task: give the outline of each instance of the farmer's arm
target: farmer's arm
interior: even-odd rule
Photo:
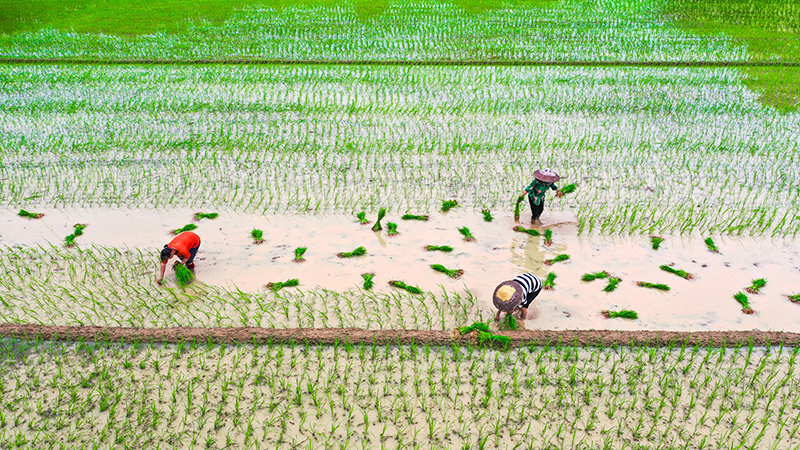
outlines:
[[[161,264],[160,271],[160,275],[158,279],[157,278],[157,283],[160,284],[162,282],[165,272],[167,264],[167,261],[162,261]]]
[[[520,317],[522,319],[526,319],[528,308],[524,307],[521,308],[521,312]]]
[[[495,318],[495,321],[499,321],[500,320],[500,316],[501,312],[502,311],[498,310]]]
[[[556,190],[556,197],[562,197],[564,194],[558,187],[555,183],[551,184],[551,189]]]

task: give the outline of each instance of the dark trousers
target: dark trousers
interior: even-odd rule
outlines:
[[[531,304],[541,291],[541,290],[537,291],[528,293],[525,300],[520,306],[523,308],[528,308],[530,304]]]
[[[540,205],[536,205],[533,203],[533,199],[529,197],[529,199],[531,210],[531,221],[534,221],[538,219],[541,215],[544,209],[544,200]]]
[[[186,265],[193,264],[193,261],[199,248],[199,244],[197,247],[192,248],[189,250],[190,256],[188,260],[186,261]]]

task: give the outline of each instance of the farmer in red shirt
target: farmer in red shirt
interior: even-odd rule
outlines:
[[[201,242],[200,238],[196,233],[189,231],[184,231],[176,236],[169,244],[165,245],[161,252],[161,266],[160,275],[156,282],[160,284],[164,275],[167,263],[172,256],[178,256],[182,263],[184,263],[188,269],[193,271],[195,266],[193,261]]]

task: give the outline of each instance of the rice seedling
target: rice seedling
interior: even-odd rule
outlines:
[[[601,271],[599,272],[591,273],[587,273],[583,275],[582,274],[581,280],[587,282],[592,281],[596,279],[605,279],[609,277],[611,275],[606,271]]]
[[[83,234],[83,230],[86,228],[87,224],[75,224],[73,233],[65,237],[65,243],[66,247],[73,247],[77,245],[75,239]]]
[[[659,249],[661,244],[665,239],[661,237],[657,236],[650,236],[650,240],[651,244],[653,250],[657,250]]]
[[[288,287],[295,287],[299,285],[299,279],[290,279],[283,282],[270,282],[265,285],[265,288],[274,292],[276,292],[283,288]]]
[[[447,212],[453,208],[459,206],[459,203],[455,200],[446,200],[442,202],[441,211],[442,212]]]
[[[348,258],[361,256],[366,255],[367,251],[363,246],[360,246],[350,252],[341,252],[336,254],[340,258]]]
[[[481,345],[497,345],[506,349],[510,343],[510,338],[506,336],[498,335],[493,334],[488,332],[478,331],[477,334],[477,343]]]
[[[493,217],[490,210],[486,209],[485,208],[482,212],[483,218],[485,222],[492,222],[494,218]]]
[[[514,214],[514,220],[518,223],[519,221],[522,205],[524,205],[523,202],[525,198],[525,195],[520,195],[517,199],[515,203]]]
[[[194,280],[194,273],[183,264],[177,261],[173,266],[173,267],[178,285],[182,288],[184,288]]]
[[[605,310],[600,313],[607,319],[612,318],[616,318],[637,319],[638,315],[635,311],[629,310],[613,311]]]
[[[377,219],[375,223],[372,228],[372,232],[382,231],[381,220],[385,217],[386,213],[386,209],[384,208],[380,208],[379,210]]]
[[[532,236],[540,236],[541,234],[540,232],[534,229],[528,229],[521,226],[515,226],[513,229],[514,231],[519,232],[526,233]]]
[[[796,303],[800,303],[800,294],[794,294],[792,295],[788,295],[787,298],[792,302]]]
[[[375,277],[375,273],[365,273],[361,275],[364,281],[363,282],[363,289],[366,290],[371,290],[374,285],[373,278]]]
[[[668,265],[665,264],[660,266],[660,269],[674,274],[680,277],[685,279],[690,280],[694,278],[693,275],[683,270],[673,268]]]
[[[760,294],[760,289],[766,286],[767,282],[763,277],[758,279],[753,279],[751,282],[751,286],[745,288],[745,292],[752,294]]]
[[[482,322],[476,322],[471,325],[458,327],[457,330],[460,335],[462,335],[478,330],[476,331],[490,332],[489,324]]]
[[[671,290],[669,286],[664,284],[654,283],[642,281],[639,281],[635,283],[637,286],[659,290],[667,291]]]
[[[392,222],[387,222],[387,229],[388,227],[387,234],[389,236],[394,236],[400,234],[397,230],[397,224]]]
[[[561,262],[566,261],[570,259],[570,256],[566,254],[560,254],[555,257],[551,259],[545,259],[543,263],[547,266],[550,266],[558,262]]]
[[[452,252],[454,250],[453,247],[445,245],[441,246],[435,245],[427,245],[425,248],[426,251],[439,251],[443,252],[448,253]]]
[[[451,278],[456,279],[460,278],[464,274],[464,270],[461,269],[451,270],[440,264],[434,264],[430,266],[434,270],[445,274]]]
[[[506,314],[505,318],[502,323],[504,329],[511,331],[517,331],[518,329],[518,324],[516,318],[512,315],[514,314]]]
[[[176,235],[186,231],[191,231],[196,229],[199,227],[195,224],[191,223],[180,228],[174,229],[170,231],[171,236],[172,235]]]
[[[399,280],[391,280],[388,284],[393,287],[405,290],[410,293],[415,294],[422,294],[422,290],[417,287],[408,285],[404,282]]]
[[[603,291],[608,292],[613,292],[617,287],[622,280],[621,278],[617,277],[611,277],[609,278],[608,279],[608,284],[604,287]]]
[[[750,306],[748,298],[746,294],[742,292],[737,292],[733,297],[742,307],[742,312],[749,315],[754,313],[754,311]]]
[[[564,194],[569,194],[574,193],[577,189],[577,184],[572,183],[574,184],[569,184],[561,188],[560,191]]]
[[[294,253],[294,257],[293,261],[297,263],[301,263],[305,261],[304,255],[308,248],[304,247],[297,247]]]
[[[464,227],[458,228],[458,231],[464,236],[464,240],[468,242],[472,242],[476,241],[475,237],[472,235],[470,230],[466,226]]]
[[[216,219],[219,215],[219,214],[215,212],[211,213],[205,213],[199,212],[194,215],[194,219],[195,221],[199,221],[203,219]]]
[[[427,221],[429,220],[429,216],[427,215],[418,215],[406,214],[401,217],[402,220],[405,220]]]
[[[719,250],[711,237],[707,237],[704,241],[709,251],[713,253],[719,253]]]
[[[555,284],[555,282],[554,282],[557,277],[556,273],[550,272],[547,276],[545,280],[542,281],[542,283],[543,289],[548,290],[554,290]]]
[[[552,245],[552,230],[548,229],[547,228],[544,232],[544,244],[548,246]]]
[[[255,229],[251,230],[251,236],[253,240],[254,244],[261,244],[265,241],[263,238],[263,230],[258,229]]]
[[[40,219],[45,216],[44,215],[43,213],[35,213],[29,212],[23,209],[20,209],[19,213],[18,211],[18,216],[25,217],[29,219]]]
[[[357,213],[357,218],[360,224],[363,225],[370,223],[370,222],[366,217],[366,212],[364,211],[360,211],[362,212]]]

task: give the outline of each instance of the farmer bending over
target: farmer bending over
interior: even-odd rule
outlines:
[[[169,244],[165,245],[160,254],[161,260],[161,266],[160,275],[156,282],[160,284],[162,281],[168,261],[174,256],[178,256],[181,262],[184,263],[189,270],[193,271],[195,266],[193,261],[201,243],[200,237],[196,233],[189,231],[184,231],[176,236]]]
[[[535,275],[531,273],[526,273],[518,276],[512,280],[506,281],[497,286],[493,295],[493,303],[498,309],[495,320],[499,322],[501,312],[505,312],[512,315],[517,309],[521,310],[520,318],[525,320],[528,308],[542,290],[542,281]]]
[[[561,197],[563,194],[554,183],[560,179],[559,175],[549,168],[534,171],[534,179],[529,186],[526,187],[523,194],[527,192],[531,208],[531,223],[539,222],[539,218],[543,212],[544,206],[544,199],[546,191],[550,189],[556,190],[556,197]]]

